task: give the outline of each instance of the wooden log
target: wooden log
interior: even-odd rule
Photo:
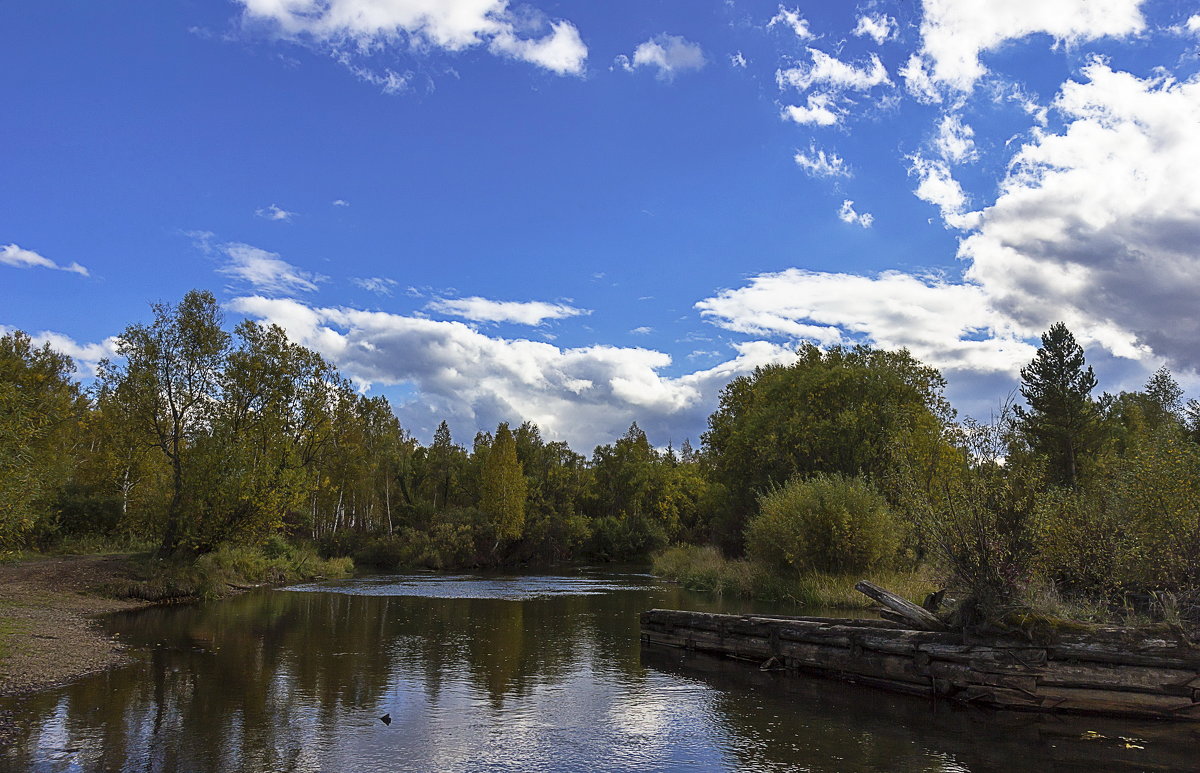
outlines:
[[[1017,709],[1200,720],[1200,664],[1190,643],[1130,629],[1102,629],[1094,640],[1083,634],[1065,636],[1051,647],[1001,641],[990,645],[965,640],[957,633],[903,629],[862,621],[819,618],[740,616],[653,609],[641,616],[643,642],[708,652],[754,663],[784,664],[788,668],[901,691],[945,696],[956,701]]]
[[[911,623],[917,630],[944,631],[948,629],[944,623],[922,607],[898,596],[866,580],[862,580],[855,584],[855,589],[876,601]]]

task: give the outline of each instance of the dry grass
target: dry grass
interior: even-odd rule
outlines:
[[[917,603],[938,587],[926,571],[874,571],[865,573],[840,575],[813,572],[793,577],[780,576],[761,565],[746,559],[726,559],[713,547],[675,546],[661,552],[653,558],[654,573],[680,583],[689,590],[775,601],[790,601],[800,606],[845,609],[868,609],[876,606],[873,601],[853,588],[857,581],[867,579]]]

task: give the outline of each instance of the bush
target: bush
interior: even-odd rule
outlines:
[[[863,571],[874,568],[886,568],[894,564],[900,541],[900,527],[885,500],[872,486],[861,478],[832,474],[803,479],[796,478],[760,497],[760,512],[746,528],[747,556],[779,573],[796,574],[813,571],[837,573]]]

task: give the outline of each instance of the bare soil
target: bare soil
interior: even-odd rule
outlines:
[[[0,566],[0,697],[24,694],[55,687],[83,675],[124,663],[126,657],[119,641],[104,634],[95,618],[103,614],[146,606],[148,602],[104,596],[105,587],[117,584],[131,575],[127,556],[65,556],[40,558]]]

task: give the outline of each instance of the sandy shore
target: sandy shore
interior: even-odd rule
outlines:
[[[0,674],[0,696],[12,696],[50,688],[86,674],[123,663],[125,659],[121,643],[103,634],[94,617],[107,613],[147,606],[147,602],[109,598],[100,591],[108,583],[129,576],[128,564],[123,556],[67,556],[41,558],[0,566]]]

